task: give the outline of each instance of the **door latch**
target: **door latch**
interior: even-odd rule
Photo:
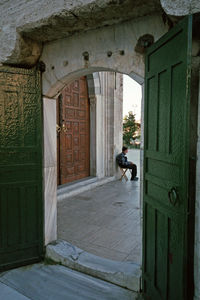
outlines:
[[[178,203],[179,199],[179,198],[178,194],[177,189],[176,187],[172,187],[170,191],[168,193],[168,198],[170,203],[174,206]]]

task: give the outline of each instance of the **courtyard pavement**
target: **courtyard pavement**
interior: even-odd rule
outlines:
[[[68,199],[58,202],[58,238],[65,240],[82,249],[93,254],[106,258],[118,261],[131,261],[141,265],[141,241],[142,237],[141,232],[141,220],[140,199],[139,195],[140,191],[140,182],[130,181],[126,182],[125,180],[121,181],[117,180],[78,195]],[[139,174],[139,150],[129,150],[128,159],[136,163],[138,167]]]

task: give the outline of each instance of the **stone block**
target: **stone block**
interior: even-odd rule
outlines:
[[[56,243],[49,244],[46,249],[46,257],[62,265],[66,266],[70,268],[84,273],[104,280],[129,289],[136,292],[140,290],[140,286],[141,272],[140,266],[131,262],[119,262],[103,258],[97,256],[84,251],[79,248],[59,239]]]

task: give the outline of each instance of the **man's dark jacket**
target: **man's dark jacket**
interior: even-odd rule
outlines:
[[[123,151],[122,153],[118,154],[116,158],[116,160],[119,166],[122,167],[127,167],[131,164],[128,160],[127,162],[127,158],[125,154],[124,153]]]

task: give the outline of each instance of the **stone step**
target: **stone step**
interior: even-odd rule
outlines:
[[[46,258],[51,260],[62,265],[81,272],[107,281],[136,292],[140,292],[141,270],[141,266],[131,262],[121,262],[108,259],[97,256],[87,252],[63,240],[59,240],[55,242],[48,245],[46,249]]]
[[[110,182],[115,180],[116,179],[113,175],[113,177],[105,177],[101,179],[99,179],[96,177],[89,177],[85,179],[79,180],[75,182],[59,186],[57,190],[57,200],[60,201],[61,201],[67,198],[75,196],[81,193],[92,189],[98,186],[103,185]]]

